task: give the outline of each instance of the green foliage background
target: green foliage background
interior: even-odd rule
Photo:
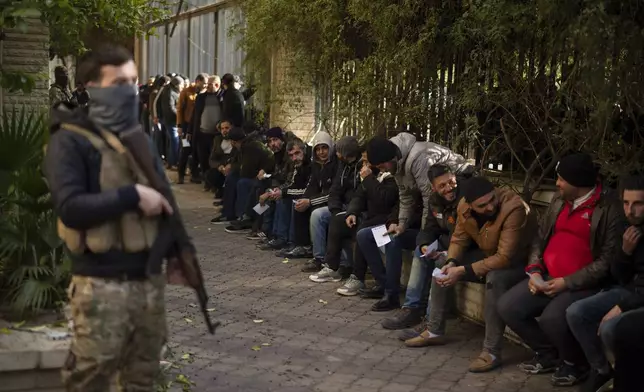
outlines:
[[[240,0],[246,22],[238,28],[243,32],[248,65],[256,72],[255,79],[267,83],[273,71],[267,66],[278,52],[289,60],[288,82],[276,96],[295,95],[314,85],[324,109],[320,119],[333,133],[388,134],[409,130],[424,138],[443,143],[462,151],[475,150],[479,163],[502,162],[539,183],[553,158],[570,149],[580,149],[593,153],[607,175],[612,176],[643,166],[642,121],[644,54],[644,6],[638,1],[603,0],[569,1],[547,0],[457,0],[451,1],[417,0]],[[346,126],[339,130],[343,118]]]

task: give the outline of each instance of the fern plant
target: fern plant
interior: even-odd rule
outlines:
[[[55,307],[65,300],[65,288],[69,280],[70,265],[61,242],[56,235],[56,218],[53,212],[49,192],[41,171],[41,165],[47,134],[47,122],[44,115],[22,109],[5,113],[0,122],[0,301],[15,313],[21,315]]]

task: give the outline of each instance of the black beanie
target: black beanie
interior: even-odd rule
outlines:
[[[556,170],[557,174],[564,180],[572,186],[582,188],[591,188],[596,185],[597,181],[598,171],[590,155],[583,153],[576,153],[562,158],[557,165]]]
[[[396,158],[397,154],[397,147],[394,143],[389,140],[385,138],[380,136],[376,136],[369,141],[366,146],[367,158],[370,164],[374,165],[378,165],[387,162],[391,161]]]
[[[284,133],[282,128],[278,127],[273,127],[266,131],[265,135],[267,139],[270,138],[277,138],[283,141],[284,141]]]
[[[495,187],[489,180],[483,177],[472,177],[466,181],[463,188],[463,196],[467,203],[471,203],[476,200],[494,191]]]
[[[241,141],[245,139],[246,135],[246,134],[242,128],[238,127],[234,127],[229,131],[228,135],[228,139],[232,141]]]

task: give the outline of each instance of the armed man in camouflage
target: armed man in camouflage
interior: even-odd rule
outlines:
[[[158,371],[160,352],[166,336],[164,289],[166,277],[162,275],[162,260],[168,257],[168,283],[184,283],[191,278],[177,262],[186,255],[194,254],[194,248],[178,215],[177,207],[159,159],[138,123],[137,69],[130,53],[123,48],[110,46],[86,55],[79,67],[79,79],[87,86],[91,99],[87,112],[62,103],[54,106],[50,139],[45,160],[45,169],[55,210],[59,217],[58,232],[72,255],[72,280],[68,292],[74,328],[74,334],[69,354],[63,369],[63,380],[68,392],[108,392],[111,379],[117,374],[122,391],[152,391]],[[158,249],[158,240],[170,221],[174,250]],[[123,135],[133,134],[140,140],[139,133],[144,136],[144,143],[133,150]],[[145,156],[149,157],[150,170],[146,170]]]

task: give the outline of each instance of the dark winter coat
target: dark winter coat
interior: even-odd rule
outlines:
[[[230,86],[223,94],[222,106],[223,118],[232,121],[233,126],[242,127],[244,123],[244,107],[245,103],[244,98],[241,92],[232,86]]]
[[[363,163],[360,159],[356,159],[354,162],[348,163],[340,163],[330,190],[329,192],[328,207],[331,213],[335,215],[345,210],[345,206],[347,206],[351,200],[354,193],[360,184],[360,178],[359,174]]]
[[[390,173],[381,173],[378,175],[371,174],[363,179],[361,183],[357,188],[347,208],[347,216],[353,215],[360,218],[360,227],[367,227],[385,224],[397,218],[397,208],[399,193],[395,179]]]

